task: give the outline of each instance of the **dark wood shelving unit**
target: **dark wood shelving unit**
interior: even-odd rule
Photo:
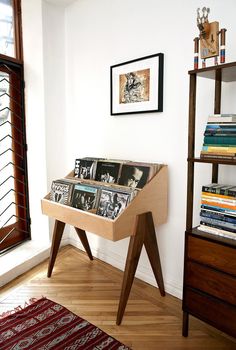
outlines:
[[[215,85],[214,114],[221,114],[221,98],[222,82],[232,82],[236,81],[236,62],[230,63],[189,71],[190,82],[189,99],[189,119],[188,152],[187,204],[186,221],[185,244],[184,273],[183,300],[183,336],[188,336],[189,322],[189,315],[196,317],[224,332],[232,336],[236,337],[236,261],[235,257],[236,249],[236,240],[210,234],[199,230],[193,226],[194,179],[195,171],[194,167],[195,163],[205,163],[212,164],[211,180],[214,184],[218,182],[218,173],[220,165],[236,165],[236,160],[215,158],[209,158],[205,159],[195,157],[195,135],[197,79],[201,78],[214,79]]]

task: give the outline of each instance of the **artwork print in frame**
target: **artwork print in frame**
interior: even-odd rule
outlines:
[[[131,114],[136,113],[159,112],[163,112],[163,73],[164,57],[163,53],[158,53],[111,66],[110,71],[111,97],[111,115]]]

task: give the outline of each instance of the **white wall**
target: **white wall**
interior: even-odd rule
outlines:
[[[47,165],[47,187],[49,192],[53,180],[64,177],[71,169],[66,169],[66,157],[67,159],[66,149],[67,141],[65,136],[67,127],[65,117],[66,94],[65,83],[65,8],[59,3],[60,7],[46,1],[42,1],[43,14],[42,18],[43,28],[44,81],[45,109],[45,119],[46,141],[47,157],[46,155]],[[68,228],[66,227],[62,240],[67,242],[68,236]],[[50,235],[52,232],[54,223],[54,219],[50,219]]]
[[[32,238],[39,241],[48,240],[48,219],[41,214],[41,201],[47,190],[46,154],[45,120],[44,105],[45,107],[44,88],[44,73],[43,50],[42,5],[40,0],[30,0],[32,1],[23,0],[22,5],[23,39],[25,71],[25,93],[26,115],[27,142],[28,144],[28,165],[29,187],[30,211],[32,224],[31,226]]]
[[[235,12],[235,0],[209,0],[207,4],[203,1],[191,0],[174,1],[144,0],[77,0],[64,9],[61,5],[63,1],[53,1],[53,5],[44,0],[22,0],[26,93],[26,119],[27,125],[30,201],[33,237],[37,239],[49,238],[48,219],[41,214],[40,201],[48,190],[52,180],[63,176],[74,167],[74,159],[85,155],[151,161],[161,161],[169,164],[169,207],[168,222],[156,229],[159,246],[166,290],[176,296],[181,296],[182,286],[183,257],[186,199],[186,171],[188,104],[188,76],[187,71],[193,67],[193,38],[199,34],[196,25],[196,8],[208,5],[211,9],[210,20],[220,20],[220,27],[227,27],[227,61],[234,61],[236,56],[236,47],[234,38],[236,33]],[[110,90],[109,71],[111,65],[163,51],[165,58],[164,85],[164,113],[157,113],[126,116],[110,116]],[[127,238],[114,244],[90,233],[89,238],[94,254],[117,267],[123,268],[128,244]],[[197,145],[198,153],[202,142],[202,130],[208,114],[212,112],[212,83],[204,81],[199,84],[200,106],[196,109],[199,119]],[[201,181],[210,182],[210,167],[197,165],[198,177],[197,199],[195,207],[195,217],[197,222],[199,210],[199,197]],[[143,252],[139,266],[137,276],[155,285],[150,266],[145,252]],[[226,88],[223,93],[227,101],[224,105],[225,112],[236,112],[236,101],[232,102],[231,94]],[[78,240],[71,229],[71,243],[78,245]],[[230,181],[235,180],[231,170]],[[226,177],[226,172],[221,175]]]
[[[193,38],[199,34],[196,24],[196,8],[206,6],[211,7],[210,21],[220,20],[220,27],[227,27],[227,61],[236,60],[236,47],[234,37],[236,32],[235,15],[236,4],[234,0],[221,1],[217,0],[205,2],[193,0],[172,1],[148,0],[78,0],[66,8],[66,92],[67,99],[66,110],[66,159],[68,168],[73,168],[75,157],[96,156],[151,161],[161,161],[169,164],[169,209],[168,222],[157,229],[157,233],[166,290],[177,296],[181,296],[182,283],[186,196],[187,123],[188,119],[188,70],[193,69]],[[117,116],[109,116],[110,92],[109,69],[111,65],[163,51],[165,58],[164,83],[164,113]],[[122,269],[125,258],[128,242],[124,240],[113,244],[91,234],[90,241],[93,249],[99,257]],[[155,283],[146,255],[143,251],[137,275],[151,283]],[[200,95],[207,108],[198,109],[205,123],[208,113],[208,95],[210,91],[202,84]],[[205,173],[204,181],[210,182],[209,165],[201,169]],[[195,211],[197,217],[199,212],[199,199]],[[198,136],[200,145],[202,141],[202,134]],[[74,245],[78,242],[73,233]]]

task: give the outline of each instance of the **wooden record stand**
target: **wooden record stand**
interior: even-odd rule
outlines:
[[[60,244],[65,225],[68,224],[74,227],[89,258],[93,259],[88,240],[86,235],[86,231],[91,232],[112,241],[117,241],[130,236],[130,239],[125,268],[116,322],[118,326],[121,323],[129,296],[138,263],[143,245],[145,246],[158,287],[162,296],[166,295],[165,294],[161,265],[155,231],[155,226],[166,222],[167,216],[167,166],[163,165],[159,171],[144,187],[120,215],[114,220],[102,217],[90,212],[86,212],[78,209],[60,204],[49,200],[49,193],[42,201],[42,211],[45,215],[55,218],[55,224],[53,234],[49,265],[48,268],[48,277],[51,277],[52,272]],[[72,171],[66,178],[74,179]]]

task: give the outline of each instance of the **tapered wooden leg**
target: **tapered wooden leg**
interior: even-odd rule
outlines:
[[[161,265],[159,253],[156,236],[154,223],[153,220],[152,213],[150,212],[149,211],[146,215],[147,229],[144,241],[144,243],[149,259],[155,278],[160,291],[161,296],[165,296],[164,284],[163,279]]]
[[[164,285],[159,254],[154,225],[152,214],[153,213],[149,212],[137,216],[136,221],[134,234],[135,235],[131,236],[128,250],[125,269],[123,279],[121,292],[116,322],[118,326],[121,323],[123,316],[127,303],[132,285],[143,245],[145,246],[151,265],[154,274],[161,294],[163,297],[165,294]]]
[[[144,241],[145,233],[145,214],[143,214],[136,217],[135,234],[131,236],[128,250],[125,269],[123,279],[121,292],[118,310],[116,324],[118,325],[121,323],[130,292],[134,278],[134,277]]]
[[[183,321],[182,334],[185,338],[186,337],[188,336],[189,322],[189,315],[188,313],[184,311],[183,314]]]
[[[53,235],[51,248],[50,257],[49,263],[47,276],[50,277],[51,277],[52,272],[57,255],[61,240],[65,225],[66,224],[60,221],[56,220],[55,221]]]
[[[90,247],[87,237],[86,233],[85,231],[75,227],[75,229],[85,250],[90,260],[93,260],[93,258]]]

